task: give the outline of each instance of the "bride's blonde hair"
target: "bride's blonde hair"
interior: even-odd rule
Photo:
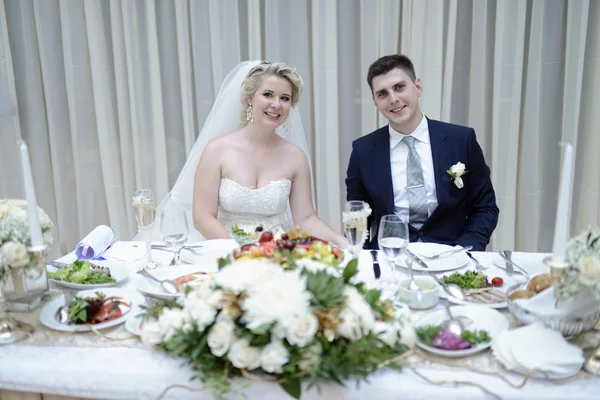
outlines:
[[[302,77],[296,72],[296,69],[282,62],[268,62],[264,61],[251,69],[242,83],[241,92],[241,101],[242,105],[241,120],[241,127],[245,126],[248,122],[247,117],[248,101],[248,97],[255,93],[261,83],[264,76],[272,75],[286,79],[292,84],[292,108],[296,106],[299,100],[302,91],[303,81]]]

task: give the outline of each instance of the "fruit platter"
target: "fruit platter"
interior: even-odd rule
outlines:
[[[322,239],[315,237],[296,228],[295,230],[282,233],[281,232],[273,233],[265,230],[261,232],[257,242],[244,244],[238,249],[234,250],[230,256],[219,261],[219,266],[222,267],[232,262],[254,259],[263,260],[269,260],[279,264],[286,268],[292,265],[292,260],[306,259],[313,260],[328,266],[338,266],[344,259],[344,251]]]

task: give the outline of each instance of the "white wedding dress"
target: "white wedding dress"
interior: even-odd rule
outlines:
[[[259,225],[267,230],[276,231],[281,231],[289,228],[288,215],[287,211],[292,182],[287,179],[281,179],[271,182],[267,185],[259,188],[251,188],[241,185],[235,181],[227,178],[222,178],[220,182],[218,201],[218,210],[217,219],[229,230],[234,225],[251,232]]]

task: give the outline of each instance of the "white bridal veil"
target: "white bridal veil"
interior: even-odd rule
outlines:
[[[234,131],[239,127],[242,109],[241,96],[241,87],[244,80],[250,70],[262,61],[246,61],[239,64],[225,77],[212,109],[204,124],[202,129],[171,192],[162,200],[157,210],[157,222],[155,226],[153,239],[159,239],[160,234],[159,221],[160,212],[171,207],[183,207],[188,215],[188,222],[190,226],[189,242],[203,240],[202,235],[193,227],[192,208],[194,181],[197,165],[206,146],[210,140]],[[311,166],[307,142],[298,107],[294,107],[290,112],[288,119],[277,129],[276,133],[302,149],[306,155],[310,167]],[[291,223],[291,214],[288,203],[288,218]]]

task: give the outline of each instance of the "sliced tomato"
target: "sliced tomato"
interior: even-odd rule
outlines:
[[[341,257],[342,255],[342,251],[338,248],[334,247],[333,249],[332,247],[332,254],[337,258]]]

